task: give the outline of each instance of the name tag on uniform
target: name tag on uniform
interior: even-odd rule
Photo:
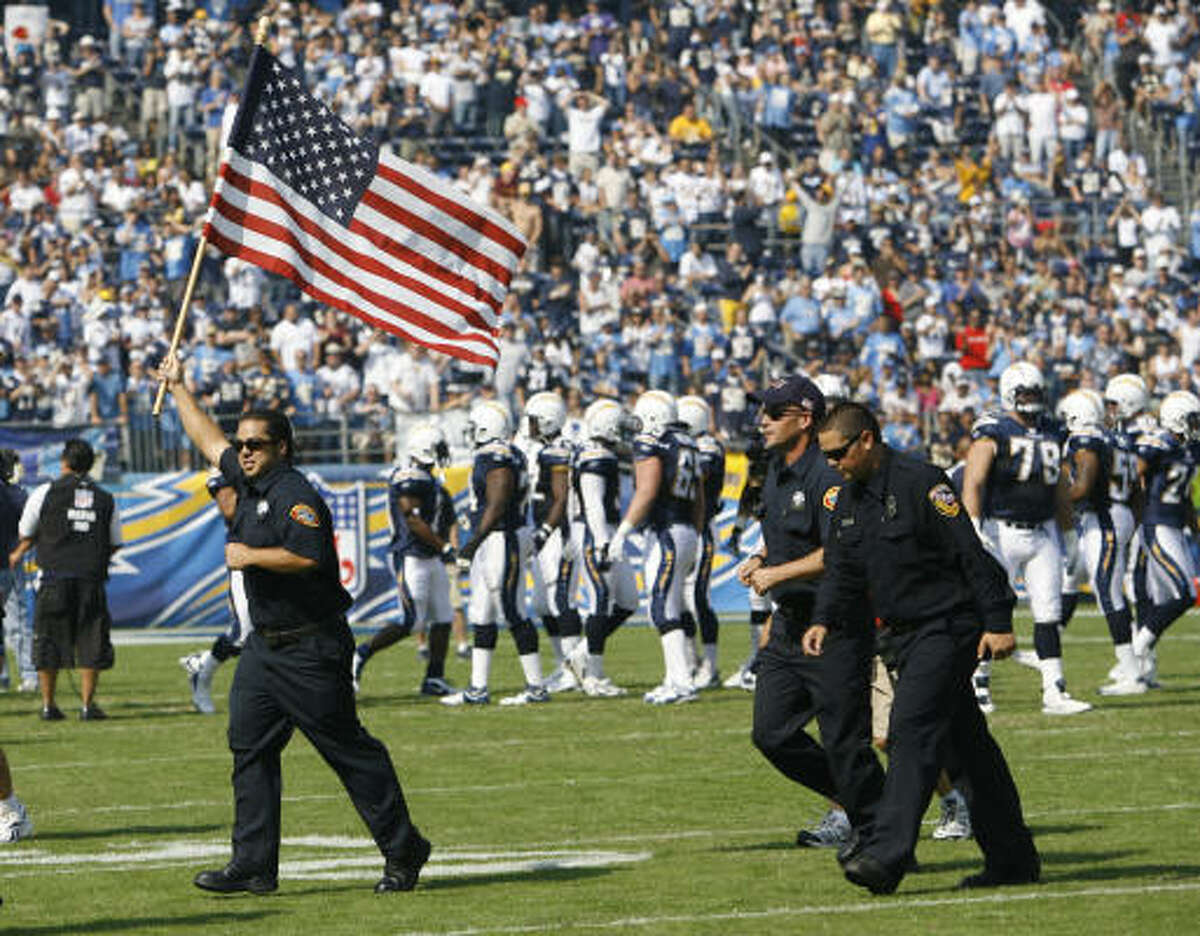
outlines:
[[[855,525],[855,518],[851,516],[843,518],[840,523],[841,527],[851,527]]]

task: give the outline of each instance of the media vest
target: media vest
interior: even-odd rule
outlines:
[[[113,496],[95,484],[90,478],[72,474],[65,474],[49,485],[40,511],[35,539],[38,566],[52,577],[105,580],[112,551],[111,530],[115,508]]]

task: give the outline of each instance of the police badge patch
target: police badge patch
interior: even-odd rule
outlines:
[[[929,491],[928,496],[935,510],[942,515],[949,518],[957,517],[961,509],[960,504],[952,488],[947,483],[939,483]]]
[[[804,490],[798,490],[793,493],[791,500],[791,509],[795,511],[802,510],[806,504],[806,496]]]
[[[304,526],[315,528],[320,525],[318,514],[312,507],[306,504],[301,503],[293,506],[288,514],[292,520]]]
[[[840,486],[830,486],[823,495],[822,502],[825,509],[832,512],[836,507],[838,497],[840,490]]]

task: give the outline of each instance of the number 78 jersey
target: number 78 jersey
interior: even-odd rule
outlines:
[[[647,522],[652,529],[664,529],[674,524],[692,524],[694,520],[694,506],[702,480],[700,475],[698,450],[692,438],[681,430],[669,429],[657,436],[642,433],[633,441],[633,463],[650,458],[658,458],[662,468],[660,484]]]
[[[1040,523],[1053,518],[1056,511],[1056,490],[1061,469],[1065,437],[1063,429],[1052,419],[1041,417],[1029,428],[1009,415],[988,415],[978,419],[972,430],[972,439],[989,438],[996,444],[996,454],[988,477],[985,516],[1022,523]]]

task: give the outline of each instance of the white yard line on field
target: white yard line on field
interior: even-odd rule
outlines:
[[[1055,890],[1045,887],[1023,892],[1006,891],[971,897],[877,899],[868,902],[769,908],[759,911],[753,910],[690,914],[629,917],[600,921],[582,922],[554,921],[554,931],[616,930],[677,924],[697,924],[725,921],[761,920],[810,916],[902,913],[919,909],[1029,903],[1043,901],[1114,897],[1200,890],[1200,881],[1187,881],[1175,884],[1085,888],[1076,890]],[[485,927],[460,930],[434,930],[404,931],[398,936],[485,936],[489,934],[515,934],[547,931],[547,924]]]

